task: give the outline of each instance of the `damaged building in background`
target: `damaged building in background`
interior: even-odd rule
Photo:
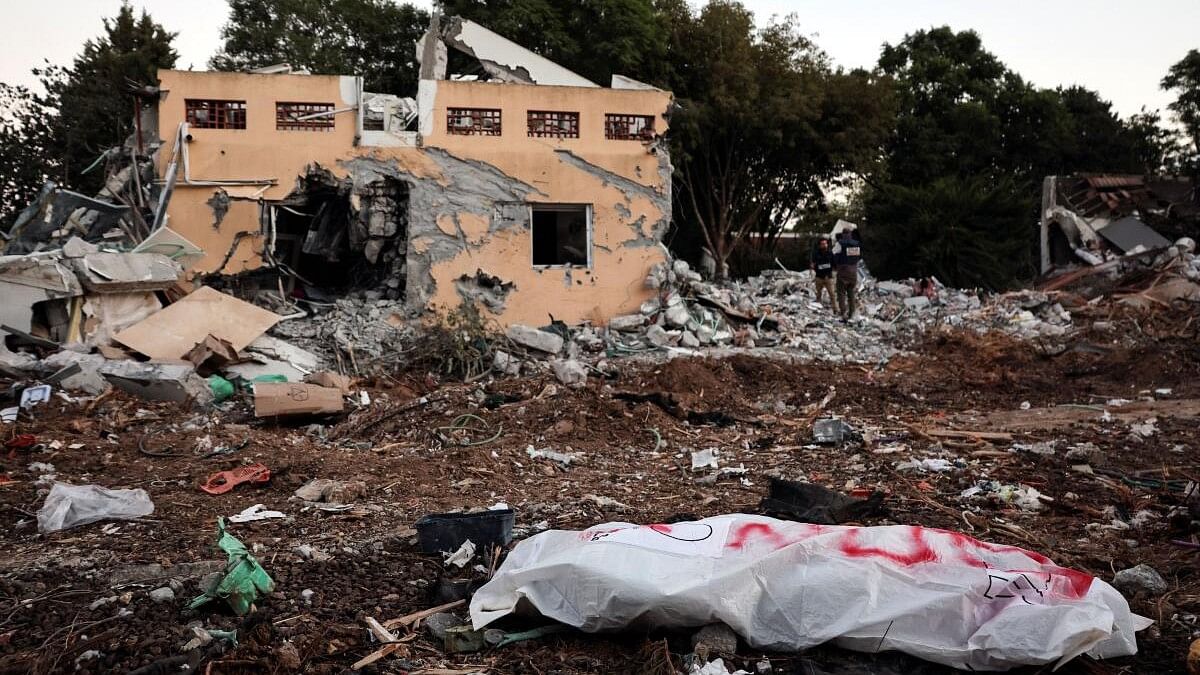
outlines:
[[[1043,181],[1042,214],[1040,225],[1040,273],[1045,275],[1079,266],[1097,266],[1123,258],[1161,253],[1176,243],[1194,251],[1194,241],[1200,231],[1200,198],[1195,181],[1185,178],[1163,177],[1145,177],[1137,175],[1080,175],[1076,176],[1049,176]]]
[[[161,70],[157,115],[160,204],[146,250],[186,259],[193,276],[247,275],[259,270],[281,270],[296,298],[367,287],[387,298],[404,300],[412,311],[451,311],[465,301],[476,305],[500,325],[546,323],[549,314],[567,323],[596,322],[633,311],[655,292],[644,283],[651,268],[669,259],[661,240],[671,216],[671,164],[664,141],[672,94],[616,75],[610,89],[601,87],[467,20],[435,20],[417,47],[422,76],[414,99],[363,91],[362,77],[299,74],[282,67],[250,73]],[[447,79],[447,68],[468,57],[475,72]]]

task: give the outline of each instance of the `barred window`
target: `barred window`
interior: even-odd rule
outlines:
[[[501,111],[497,109],[467,108],[449,108],[447,112],[447,133],[462,135],[476,135],[501,136]]]
[[[332,131],[336,125],[333,115],[320,113],[331,113],[334,109],[334,103],[276,102],[276,129],[292,131]]]
[[[580,114],[577,112],[535,111],[530,110],[528,114],[528,137],[537,137],[579,138],[579,124]]]
[[[186,122],[193,128],[224,129],[246,129],[246,101],[240,100],[185,99]]]
[[[608,140],[651,140],[655,137],[654,128],[654,117],[643,115],[617,114],[605,114],[605,135]]]

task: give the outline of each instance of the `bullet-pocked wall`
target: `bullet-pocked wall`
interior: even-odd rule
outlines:
[[[409,306],[445,312],[465,301],[474,303],[503,326],[515,323],[544,324],[550,317],[572,323],[589,320],[602,324],[615,315],[633,311],[654,292],[643,285],[650,267],[667,258],[660,241],[669,224],[671,164],[664,144],[655,139],[666,132],[671,94],[659,91],[428,80],[421,83],[420,147],[358,145],[357,79],[346,77],[161,71],[160,134],[165,142],[159,158],[160,173],[169,165],[178,124],[188,119],[188,99],[193,110],[187,147],[189,175],[184,181],[182,161],[176,190],[168,205],[170,226],[207,251],[195,270],[233,274],[262,265],[265,251],[260,210],[297,190],[297,179],[316,165],[359,188],[390,178],[408,185],[406,290]],[[318,129],[282,129],[276,120],[279,104],[333,104],[332,126]],[[245,128],[196,128],[196,101],[244,101]],[[205,183],[261,181],[262,183],[218,186]],[[228,108],[219,123],[229,126]]]

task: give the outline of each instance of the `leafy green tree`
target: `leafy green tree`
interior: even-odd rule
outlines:
[[[137,105],[133,92],[157,84],[157,69],[174,67],[177,55],[170,44],[176,35],[167,31],[144,11],[139,18],[127,2],[113,19],[103,19],[104,34],[85,43],[83,49],[63,78],[42,78],[43,85],[58,106],[58,114],[53,120],[51,151],[55,156],[60,174],[67,185],[86,193],[96,192],[104,181],[103,170],[84,173],[107,149],[121,144],[134,130],[134,118]]]
[[[229,0],[231,17],[222,29],[223,47],[210,61],[210,67],[219,70],[239,70],[284,63],[319,74],[363,75],[365,88],[370,91],[406,95],[415,94],[419,74],[414,45],[428,27],[429,17],[425,11],[408,4],[396,4],[387,0]]]
[[[1038,197],[1043,176],[1088,172],[1142,173],[1160,170],[1169,140],[1153,112],[1122,120],[1097,93],[1080,87],[1038,90],[985,50],[977,34],[943,27],[915,32],[896,45],[885,45],[877,69],[894,80],[901,107],[895,134],[886,146],[886,169],[873,175],[866,196],[871,245],[865,247],[869,262],[896,276],[926,275],[933,269],[951,284],[1008,283],[1032,273],[1029,254],[1035,244]],[[957,229],[943,237],[928,228],[935,221]],[[963,232],[970,232],[980,240],[963,246]],[[972,188],[983,191],[974,199],[964,193]],[[905,207],[904,199],[921,200]],[[997,197],[1008,193],[1008,203]]]
[[[1191,49],[1185,57],[1171,67],[1161,82],[1161,87],[1165,90],[1175,92],[1177,97],[1168,107],[1185,131],[1190,140],[1191,146],[1183,161],[1192,172],[1200,173],[1200,50]]]
[[[824,202],[824,185],[849,174],[865,171],[875,162],[892,122],[891,89],[869,73],[834,71],[825,55],[787,19],[756,31],[751,14],[740,3],[714,0],[684,25],[676,24],[674,88],[681,110],[672,121],[673,157],[676,168],[676,215],[680,228],[699,232],[706,248],[715,256],[719,270],[750,233],[779,231],[804,208],[819,208]]]
[[[866,217],[870,223],[904,223],[903,227],[871,227],[867,250],[872,252],[871,269],[884,278],[932,276],[961,287],[1003,288],[1017,281],[1031,262],[1031,250],[1026,237],[1033,201],[1027,190],[1008,178],[993,181],[978,177],[944,176],[918,186],[891,184],[875,192],[867,207]]]
[[[58,103],[48,95],[39,95],[26,87],[0,83],[0,230],[7,230],[15,217],[38,193],[45,181],[58,173],[58,164],[51,150],[54,140],[54,121]],[[39,71],[42,78],[57,81],[65,77],[61,68],[48,67]]]

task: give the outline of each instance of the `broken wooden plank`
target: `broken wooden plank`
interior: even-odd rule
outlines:
[[[1012,433],[970,430],[932,429],[926,429],[922,432],[929,437],[938,438],[961,439],[973,439],[997,441],[1011,441],[1013,437]]]
[[[450,610],[465,604],[466,600],[459,600],[410,614],[405,616],[383,622],[383,626],[387,628],[393,628],[407,626],[415,623],[434,614]]]
[[[407,646],[399,642],[398,638],[372,617],[366,617],[364,621],[373,635],[384,644],[381,648],[361,659],[352,665],[353,670],[358,670],[377,661],[397,652],[401,652],[401,655],[407,655],[408,651]]]

